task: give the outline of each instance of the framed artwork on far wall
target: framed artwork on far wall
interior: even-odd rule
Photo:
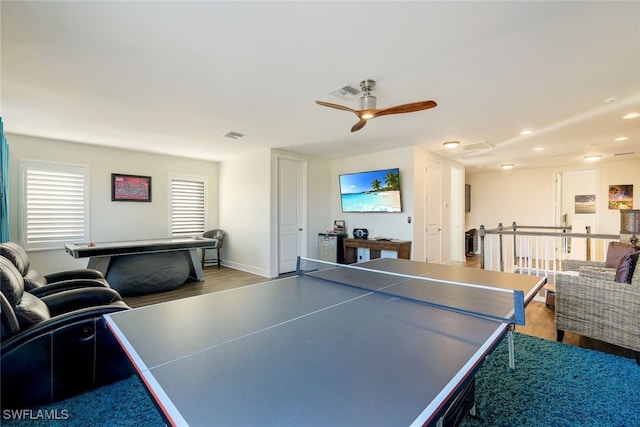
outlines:
[[[596,214],[596,195],[575,195],[575,214]]]
[[[146,176],[112,173],[111,176],[111,201],[118,201],[151,202],[152,198],[151,177]]]
[[[609,202],[608,200],[609,209],[616,210],[633,209],[633,185],[610,185],[609,188]]]

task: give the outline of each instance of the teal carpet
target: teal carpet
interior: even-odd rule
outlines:
[[[467,416],[463,422],[463,427],[492,426],[601,426],[615,427],[640,426],[640,368],[634,360],[515,333],[516,370],[508,369],[508,353],[506,340],[499,345],[476,375],[476,417]],[[163,422],[137,378],[133,378],[39,409],[68,419],[52,421],[32,419],[45,414],[33,409],[30,420],[7,420],[4,410],[0,422],[5,426],[163,426]]]
[[[463,423],[463,427],[488,426],[594,426],[621,427],[640,426],[640,369],[635,360],[516,333],[515,338],[515,370],[508,369],[508,347],[505,339],[476,374],[476,396],[477,418],[467,417]]]

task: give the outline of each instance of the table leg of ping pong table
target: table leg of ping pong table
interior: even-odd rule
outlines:
[[[514,342],[513,325],[510,325],[509,332],[508,330],[507,337],[508,342],[509,360],[509,366],[511,369],[515,369]]]

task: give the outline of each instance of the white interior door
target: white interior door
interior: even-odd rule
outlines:
[[[306,256],[306,237],[305,226],[306,216],[305,208],[306,180],[306,162],[298,160],[278,158],[278,207],[279,225],[278,229],[279,237],[278,249],[279,259],[279,274],[295,271],[296,267],[297,256]]]
[[[425,185],[426,193],[425,201],[426,205],[425,209],[426,217],[425,223],[426,225],[426,262],[440,263],[442,258],[441,255],[441,234],[442,230],[441,209],[441,164],[435,160],[427,159],[426,176],[426,181]]]
[[[450,224],[450,260],[455,261],[462,262],[466,260],[465,251],[465,244],[464,201],[464,173],[462,169],[457,167],[452,166],[451,171]]]

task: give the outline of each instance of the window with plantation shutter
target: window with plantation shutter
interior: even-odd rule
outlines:
[[[89,166],[29,160],[20,160],[20,171],[21,188],[20,197],[20,234],[21,244],[26,250],[60,249],[67,243],[90,241],[89,234]]]
[[[205,219],[206,205],[206,177],[189,177],[170,175],[169,178],[169,224],[170,228],[169,232],[170,236],[191,236],[200,235],[205,232],[206,223]]]

